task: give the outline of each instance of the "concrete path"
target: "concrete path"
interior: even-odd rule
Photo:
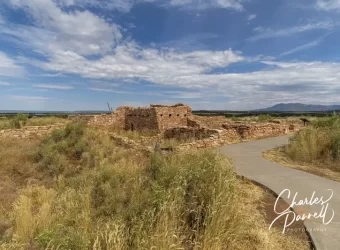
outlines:
[[[259,140],[224,146],[220,148],[220,151],[226,154],[233,159],[237,173],[264,185],[279,195],[284,189],[288,189],[292,192],[288,198],[288,190],[282,197],[290,204],[292,204],[295,193],[298,192],[295,201],[304,200],[313,200],[317,197],[320,200],[323,195],[324,206],[317,204],[298,206],[292,207],[296,213],[302,215],[316,212],[320,215],[323,211],[326,223],[331,219],[334,209],[334,217],[330,224],[325,225],[322,218],[313,218],[309,220],[305,220],[305,226],[310,232],[311,237],[317,250],[340,250],[340,183],[333,181],[305,172],[282,166],[282,165],[270,162],[264,159],[261,154],[263,151],[277,147],[288,143],[289,136],[279,137]],[[293,214],[288,218],[288,223],[293,220]],[[333,190],[333,197],[327,202],[332,193],[328,189]],[[314,199],[311,198],[315,190]]]

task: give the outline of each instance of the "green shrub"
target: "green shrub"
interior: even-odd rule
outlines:
[[[10,122],[10,128],[20,129],[21,128],[21,124],[19,120],[17,119],[11,119]]]
[[[267,114],[262,114],[258,116],[258,121],[262,121],[260,122],[271,120],[273,117],[271,115]]]
[[[15,119],[19,120],[20,121],[26,122],[27,121],[29,116],[27,115],[29,114],[26,114],[20,113],[16,115]]]
[[[313,120],[311,125],[314,127],[319,128],[340,128],[340,117],[336,115],[331,116],[333,117],[327,118],[321,118]]]
[[[90,150],[89,142],[84,137],[85,130],[86,126],[83,124],[74,123],[70,123],[63,129],[59,130],[55,130],[43,141],[36,154],[36,160],[40,168],[45,171],[49,172],[52,176],[67,175],[71,175],[77,173],[81,168],[81,161],[83,153],[84,153]]]

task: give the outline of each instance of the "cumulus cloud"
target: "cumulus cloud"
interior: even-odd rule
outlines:
[[[103,54],[111,51],[112,48],[122,37],[119,26],[115,24],[109,24],[104,19],[97,16],[88,11],[75,11],[67,12],[63,11],[51,0],[32,0],[28,1],[24,0],[9,0],[12,7],[24,9],[33,19],[34,23],[34,27],[19,26],[14,29],[11,27],[4,27],[3,33],[19,38],[22,40],[29,39],[34,40],[30,43],[36,46],[36,50],[46,52],[62,50],[68,50],[73,51],[81,55],[90,55]]]
[[[55,53],[49,62],[36,62],[36,65],[47,70],[78,74],[84,77],[93,78],[105,78],[109,79],[126,78],[137,78],[160,84],[172,84],[174,77],[184,77],[188,75],[199,74],[206,72],[217,67],[225,67],[233,63],[245,60],[240,54],[231,50],[223,51],[198,51],[183,53],[178,53],[172,50],[161,50],[141,48],[133,43],[128,43],[117,47],[114,51],[113,55],[107,55],[97,60],[89,60],[73,52],[65,52]]]
[[[187,90],[168,93],[169,98],[190,100],[222,98],[229,101],[228,108],[247,109],[279,102],[302,102],[315,103],[321,100],[340,101],[340,63],[312,62],[288,62],[267,61],[261,61],[265,68],[259,71],[244,73],[212,73],[214,69],[225,68],[234,63],[260,61],[264,57],[248,58],[237,51],[229,50],[223,51],[197,50],[189,52],[181,52],[171,49],[160,49],[143,47],[130,40],[124,40],[117,25],[107,23],[104,19],[86,11],[65,11],[62,6],[75,4],[76,0],[55,3],[51,0],[33,0],[29,1],[17,0],[11,0],[11,4],[16,8],[23,8],[33,18],[34,26],[28,26],[9,24],[5,26],[0,26],[0,34],[12,37],[15,41],[38,53],[44,55],[44,60],[20,57],[20,61],[38,67],[51,73],[72,74],[93,80],[112,80],[125,84],[145,82],[179,88]],[[258,28],[254,31],[258,34],[251,39],[255,41],[266,38],[287,36],[311,30],[319,29],[326,30],[332,29],[334,25],[329,22],[321,22],[277,30]],[[21,67],[18,63],[3,53],[0,53],[0,75],[11,70],[16,74]],[[129,91],[100,87],[89,88],[94,91],[130,94]],[[12,96],[16,100],[46,101],[45,97]],[[36,83],[34,87],[62,89],[60,84],[49,85]],[[300,50],[306,48],[296,48],[295,51]],[[187,4],[194,2],[187,0]]]
[[[308,24],[297,26],[281,29],[267,29],[262,27],[258,27],[252,30],[257,33],[257,34],[253,36],[248,39],[250,41],[256,41],[264,39],[272,38],[283,37],[289,36],[313,30],[331,30],[335,26],[333,22],[328,21],[324,21],[322,22],[310,23]]]
[[[316,3],[316,7],[317,9],[329,11],[332,10],[340,11],[340,0],[317,0]]]

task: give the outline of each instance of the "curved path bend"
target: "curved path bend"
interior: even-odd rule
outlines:
[[[333,190],[333,197],[329,200],[326,215],[326,222],[332,217],[332,208],[334,211],[334,216],[332,221],[327,225],[323,224],[322,218],[307,220],[304,223],[309,232],[315,247],[318,250],[340,250],[340,183],[330,180],[305,172],[286,167],[276,163],[269,162],[262,157],[262,152],[288,143],[289,135],[272,138],[234,144],[221,147],[220,151],[226,154],[233,159],[237,173],[242,176],[246,177],[267,187],[278,195],[285,189],[289,189],[292,192],[289,198],[286,192],[282,198],[290,204],[292,204],[294,194],[298,192],[295,201],[304,200],[306,199],[310,200],[315,190],[314,198],[323,196],[324,202],[330,197],[331,193],[329,189]],[[297,214],[320,213],[322,206],[319,204],[308,205],[293,207]],[[327,203],[324,203],[326,209]]]

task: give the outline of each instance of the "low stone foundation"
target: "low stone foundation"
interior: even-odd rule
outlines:
[[[295,125],[282,124],[272,123],[264,123],[262,124],[224,124],[223,123],[222,128],[228,131],[233,134],[238,134],[241,140],[242,139],[252,139],[268,137],[273,137],[287,134],[290,132],[294,132],[300,129],[299,128],[299,127]]]
[[[65,126],[65,124],[53,124],[55,125],[39,126],[30,126],[24,127],[20,129],[11,129],[1,130],[0,133],[0,137],[6,137],[22,139],[30,139],[37,138],[45,136],[49,134],[54,130],[59,129],[63,129]]]
[[[175,128],[170,128],[165,131],[164,134],[164,138],[167,139],[175,139],[180,141],[184,141],[190,139],[200,140],[208,138],[219,138],[220,136],[220,131],[216,129],[212,129],[201,127],[202,128],[194,127],[173,127]]]

